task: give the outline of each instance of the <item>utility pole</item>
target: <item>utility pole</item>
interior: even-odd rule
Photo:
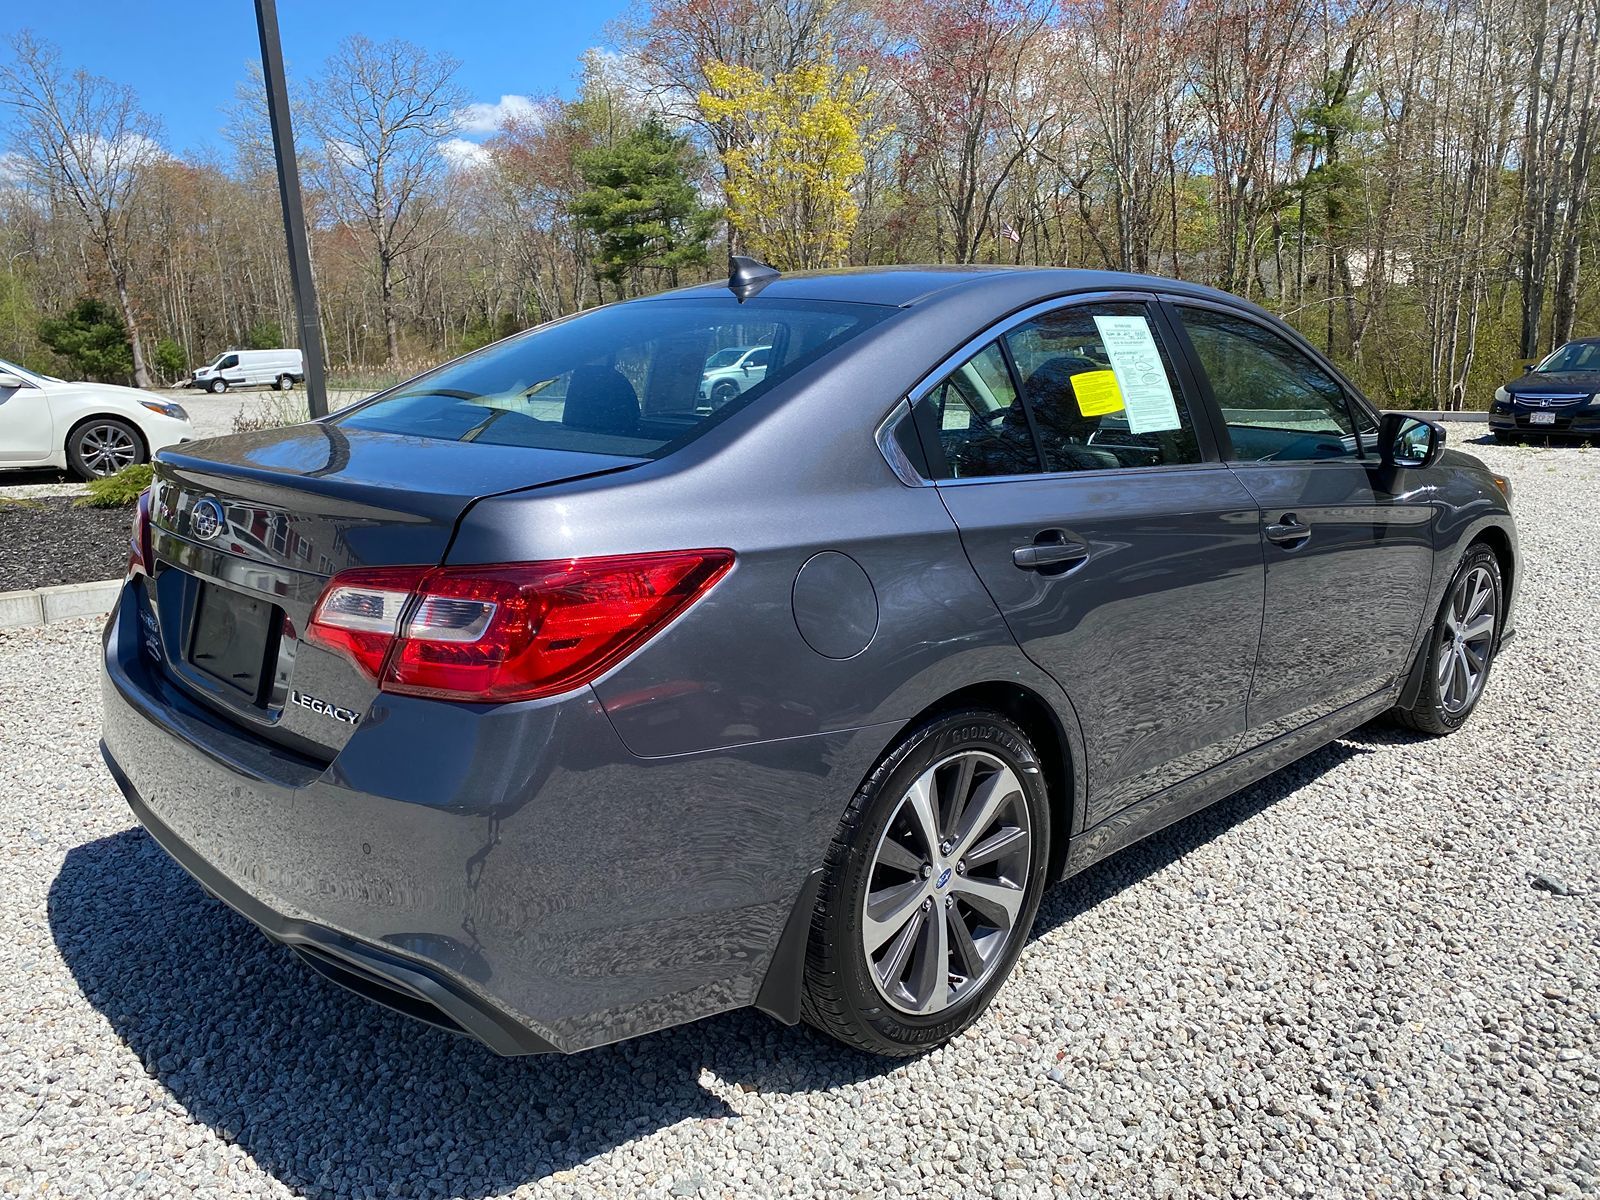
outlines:
[[[299,331],[299,343],[304,360],[309,415],[314,418],[328,414],[322,335],[309,254],[308,236],[303,207],[276,10],[275,0],[255,0],[263,72]]]

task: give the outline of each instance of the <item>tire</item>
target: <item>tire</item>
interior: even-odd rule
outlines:
[[[291,389],[293,385],[293,378],[287,375],[280,375],[275,382],[275,388],[280,391],[287,391]]]
[[[1471,544],[1452,578],[1429,634],[1422,686],[1412,707],[1392,709],[1392,716],[1401,724],[1429,735],[1446,735],[1460,728],[1472,715],[1486,687],[1498,645],[1504,602],[1503,583],[1498,558],[1490,547],[1482,542]]]
[[[725,380],[715,384],[710,393],[710,400],[713,411],[719,409],[740,395],[738,384]]]
[[[958,1035],[976,1021],[1007,978],[1027,940],[1044,889],[1050,842],[1049,803],[1037,753],[1021,729],[992,711],[966,710],[937,717],[911,731],[886,754],[852,800],[829,849],[808,943],[801,1003],[802,1017],[812,1026],[856,1050],[899,1057],[921,1054]],[[921,814],[940,827],[941,844],[929,853]],[[876,895],[875,924],[868,921],[868,895]],[[995,801],[990,819],[976,817],[991,797]],[[974,850],[987,857],[968,868]],[[912,790],[929,799],[919,806]]]
[[[136,429],[126,421],[113,417],[95,417],[83,422],[71,432],[66,446],[68,460],[73,472],[85,480],[107,477],[128,466],[144,462],[147,456],[143,440]]]
[[[217,378],[210,381],[207,390],[212,394],[221,394],[227,391],[228,385],[226,381],[220,378]]]
[[[1493,431],[1493,436],[1496,442],[1503,444],[1516,444],[1520,439],[1516,434],[1504,431]]]

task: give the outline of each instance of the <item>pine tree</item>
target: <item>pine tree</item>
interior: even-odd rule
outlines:
[[[619,299],[626,295],[625,280],[635,292],[641,289],[641,275],[648,270],[676,286],[680,268],[705,264],[708,260],[707,245],[719,213],[703,205],[689,174],[690,156],[686,140],[670,134],[658,120],[650,119],[612,144],[580,152],[575,158],[587,189],[575,198],[570,209],[580,226],[594,235],[598,244],[594,263],[597,276],[615,286]]]

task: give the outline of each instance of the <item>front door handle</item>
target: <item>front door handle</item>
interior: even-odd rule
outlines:
[[[1085,562],[1090,554],[1089,546],[1079,541],[1069,540],[1059,531],[1045,531],[1038,535],[1033,544],[1015,548],[1012,553],[1013,562],[1019,569],[1038,571],[1054,574],[1063,572],[1060,568],[1070,569]]]
[[[1311,527],[1299,521],[1293,512],[1284,515],[1281,521],[1266,525],[1262,531],[1268,540],[1291,549],[1297,548],[1307,542],[1311,535]]]

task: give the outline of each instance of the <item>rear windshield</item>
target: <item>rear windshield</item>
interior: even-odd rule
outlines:
[[[741,305],[730,296],[726,301],[711,299],[650,301],[599,309],[522,334],[426,375],[333,419],[345,425],[411,436],[653,458],[681,447],[738,407],[742,407],[895,311],[886,306],[753,299]],[[752,347],[765,348],[760,355],[744,355]]]

